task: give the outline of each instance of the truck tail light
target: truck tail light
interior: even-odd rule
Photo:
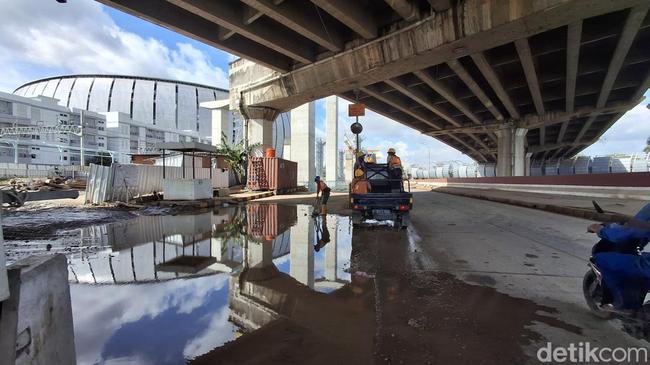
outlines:
[[[353,205],[353,209],[360,210],[364,208],[360,205]]]
[[[410,206],[406,204],[403,204],[399,205],[399,210],[402,211],[406,211],[410,210]]]

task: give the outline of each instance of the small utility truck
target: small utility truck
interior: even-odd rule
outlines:
[[[401,178],[392,178],[387,164],[371,163],[366,163],[365,168],[366,172],[366,176],[371,188],[369,193],[365,194],[354,194],[350,189],[350,205],[353,210],[352,220],[354,225],[362,224],[365,220],[386,221],[392,221],[395,228],[401,229],[407,227],[409,223],[409,213],[413,204],[413,197],[410,191],[410,182],[408,185],[408,192],[404,187],[404,180]]]

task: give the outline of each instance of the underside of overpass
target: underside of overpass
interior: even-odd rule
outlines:
[[[571,157],[593,143],[627,111],[639,102],[650,83],[650,3],[646,0],[549,0],[545,1],[455,0],[169,0],[165,2],[150,0],[99,0],[107,4],[243,57],[231,64],[231,108],[238,109],[252,119],[272,119],[278,111],[285,111],[312,100],[334,94],[363,103],[370,109],[450,145],[480,162],[499,162],[505,175],[522,169],[524,156],[539,160]]]

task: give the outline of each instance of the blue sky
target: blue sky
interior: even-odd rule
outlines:
[[[10,92],[23,83],[39,78],[72,73],[109,73],[167,78],[194,82],[228,88],[228,63],[233,59],[232,55],[137,18],[104,6],[92,0],[78,0],[60,4],[52,0],[0,0],[0,69],[0,91]],[[432,161],[471,160],[452,148],[386,118],[371,112],[363,119],[365,143],[369,149],[383,149],[395,146],[405,160],[414,163],[425,164],[430,153]],[[646,102],[628,113],[596,143],[584,152],[593,155],[612,153],[640,153],[650,132],[650,112],[645,107]],[[324,137],[324,101],[316,101],[317,136]],[[349,127],[350,122],[346,115],[347,102],[341,100],[339,104],[340,134]]]

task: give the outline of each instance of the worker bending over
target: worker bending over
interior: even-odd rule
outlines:
[[[330,194],[331,190],[324,181],[321,180],[320,176],[316,176],[314,180],[316,184],[316,199],[320,198],[322,192],[321,209],[320,214],[323,215],[327,214],[327,204]]]

